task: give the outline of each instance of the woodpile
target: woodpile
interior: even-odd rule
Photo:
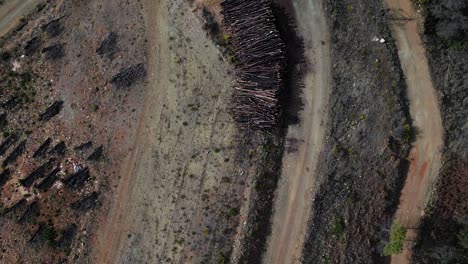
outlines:
[[[96,51],[97,54],[101,56],[107,55],[111,56],[117,52],[118,51],[117,44],[117,34],[113,32],[108,33],[106,36],[99,47]]]
[[[3,161],[2,166],[5,167],[9,164],[15,162],[19,156],[20,156],[25,152],[26,148],[26,141],[24,140],[13,150],[7,158]]]
[[[94,192],[89,195],[71,204],[71,209],[75,210],[76,211],[88,211],[97,207],[101,206],[101,202],[99,200],[99,194],[98,192]]]
[[[66,179],[64,181],[65,186],[66,186],[72,189],[77,190],[83,187],[88,179],[89,179],[89,170],[88,168],[84,168],[73,174]]]
[[[23,224],[27,222],[32,223],[30,222],[35,222],[40,215],[40,210],[39,205],[37,201],[33,201],[27,208],[21,216],[20,217],[19,216],[18,223],[23,223]]]
[[[1,190],[6,183],[10,180],[11,176],[12,173],[10,169],[6,168],[8,169],[3,170],[2,174],[1,172],[0,175],[0,192]]]
[[[19,140],[20,136],[16,133],[14,133],[11,135],[0,144],[0,155],[4,155],[9,148],[15,143]]]
[[[224,0],[221,5],[223,9],[224,23],[231,38],[230,41],[233,47],[236,64],[238,71],[238,82],[233,95],[233,105],[231,109],[235,122],[243,129],[271,130],[277,125],[281,109],[279,99],[279,94],[283,84],[282,76],[285,66],[286,57],[285,52],[286,48],[275,25],[275,18],[272,10],[271,1],[267,0]]]
[[[37,188],[38,189],[44,192],[50,189],[53,185],[58,179],[58,173],[60,172],[60,168],[58,167],[56,167],[46,178],[36,186]]]
[[[62,156],[64,155],[67,149],[66,145],[64,141],[61,141],[51,149],[48,153],[49,154],[53,155]]]
[[[34,54],[39,48],[41,46],[41,42],[39,38],[37,37],[35,37],[26,42],[26,44],[24,48],[24,52],[26,56],[30,56]]]
[[[63,101],[55,101],[52,105],[48,107],[44,113],[40,114],[39,119],[40,117],[40,121],[46,122],[56,115],[59,114],[63,107]]]
[[[103,147],[102,145],[100,146],[94,150],[92,154],[88,156],[87,160],[90,161],[97,161],[101,159],[103,155]]]
[[[55,37],[62,33],[64,29],[63,28],[60,21],[63,17],[64,16],[57,18],[50,21],[40,26],[41,30],[47,33],[49,37]]]
[[[46,153],[49,147],[52,142],[52,140],[50,137],[46,139],[33,154],[33,158],[43,158]]]
[[[63,48],[62,44],[56,44],[43,48],[41,52],[44,54],[46,59],[49,60],[56,60],[62,58],[65,54],[64,48]]]
[[[112,78],[111,83],[117,87],[118,88],[125,88],[130,86],[134,83],[139,80],[142,80],[146,75],[146,71],[145,67],[143,63],[138,64],[134,65],[121,69],[119,73]]]
[[[27,188],[31,187],[36,180],[41,179],[45,177],[48,170],[50,170],[51,166],[50,162],[47,162],[39,167],[29,174],[26,178],[22,179],[19,181],[21,185]]]

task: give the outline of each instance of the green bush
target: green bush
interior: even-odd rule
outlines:
[[[468,227],[464,227],[458,234],[457,236],[460,247],[461,245],[464,249],[468,249]]]
[[[329,226],[329,230],[332,235],[336,237],[338,237],[342,235],[344,233],[345,229],[345,224],[342,218],[340,217],[334,217],[330,223]]]
[[[401,243],[393,243],[389,242],[391,243],[386,244],[383,250],[384,257],[385,256],[395,255],[401,253],[403,249],[403,244]]]
[[[220,253],[218,257],[218,259],[217,263],[220,264],[225,264],[229,263],[229,259],[222,253]]]
[[[231,208],[228,213],[229,216],[233,217],[239,214],[239,210],[236,208]]]
[[[390,234],[390,240],[385,246],[383,250],[383,255],[388,256],[398,254],[402,252],[403,248],[403,242],[406,236],[406,234],[407,230],[402,226],[398,223],[394,222],[391,227]]]

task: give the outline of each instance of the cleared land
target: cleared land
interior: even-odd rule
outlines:
[[[304,108],[301,114],[300,124],[288,127],[287,138],[297,139],[300,143],[297,152],[287,153],[283,156],[283,168],[276,199],[275,210],[273,218],[272,233],[263,263],[298,263],[302,253],[307,223],[309,219],[311,206],[316,188],[316,179],[315,175],[318,157],[323,145],[327,116],[326,110],[330,89],[330,40],[325,16],[321,1],[303,0],[292,2],[299,35],[304,37],[306,62],[309,70],[305,75],[303,95]]]
[[[237,224],[236,216],[243,185],[238,182],[239,173],[234,163],[236,151],[232,146],[234,142],[234,126],[225,108],[229,99],[229,90],[233,84],[230,65],[221,59],[219,51],[203,30],[199,20],[186,1],[161,1],[145,1],[146,18],[149,40],[149,77],[145,105],[136,143],[126,169],[122,171],[122,179],[117,193],[115,205],[110,215],[109,224],[104,228],[98,252],[98,263],[198,263],[202,261],[215,262],[224,256],[226,245],[230,246],[230,232]]]
[[[392,257],[392,263],[410,263],[411,251],[423,213],[425,207],[429,199],[430,191],[438,175],[441,164],[441,152],[443,144],[443,133],[441,117],[438,101],[432,81],[424,48],[419,35],[419,18],[412,5],[410,0],[387,0],[386,4],[388,8],[406,16],[413,20],[391,23],[391,29],[399,50],[399,56],[408,87],[408,96],[410,104],[410,113],[413,120],[413,125],[418,133],[409,157],[411,161],[409,171],[400,199],[400,204],[394,219],[408,229],[407,240],[403,253]]]

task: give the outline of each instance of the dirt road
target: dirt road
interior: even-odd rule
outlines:
[[[331,70],[330,61],[330,40],[326,18],[321,1],[311,0],[293,0],[293,7],[300,36],[304,37],[305,49],[305,54],[309,70],[305,77],[305,87],[303,93],[304,110],[301,114],[301,121],[299,125],[289,127],[287,137],[303,140],[297,152],[285,154],[283,158],[283,169],[280,181],[273,219],[272,234],[269,240],[267,251],[264,257],[264,263],[276,263],[280,264],[293,263],[298,263],[301,255],[305,237],[306,227],[310,213],[311,206],[316,188],[316,180],[315,173],[319,154],[323,146],[324,140],[325,125],[327,120],[326,106],[329,99]]]
[[[411,163],[406,181],[401,194],[399,207],[395,216],[395,220],[408,228],[407,240],[403,253],[392,257],[392,263],[399,264],[409,263],[411,256],[411,248],[416,237],[423,211],[428,201],[431,188],[437,177],[441,163],[441,151],[443,144],[443,133],[441,117],[436,94],[433,85],[426,55],[419,34],[419,21],[418,16],[412,5],[410,0],[385,0],[386,6],[396,13],[414,19],[403,24],[395,22],[391,24],[391,29],[399,50],[399,56],[408,87],[408,96],[410,104],[410,113],[413,120],[413,125],[419,133],[410,154]]]
[[[2,5],[0,5],[0,37],[6,34],[11,29],[19,22],[20,17],[25,15],[33,9],[38,2],[35,0],[8,0]]]

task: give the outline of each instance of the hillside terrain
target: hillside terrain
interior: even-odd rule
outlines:
[[[34,1],[0,0],[0,263],[204,263],[208,264],[245,263],[366,263],[468,263],[468,161],[467,16],[468,4],[461,0],[137,0],[46,0]]]

